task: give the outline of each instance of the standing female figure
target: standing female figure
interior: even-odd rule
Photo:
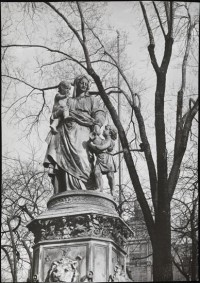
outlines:
[[[88,91],[89,89],[89,80],[84,74],[75,78],[73,97],[69,97],[68,100],[69,116],[62,119],[57,128],[57,134],[51,136],[44,162],[44,167],[49,168],[49,175],[51,176],[55,194],[68,190],[78,190],[95,189],[95,180],[92,173],[93,165],[91,155],[88,148],[88,145],[90,134],[93,131],[99,134],[105,120],[105,111],[101,108],[97,97],[89,95]]]

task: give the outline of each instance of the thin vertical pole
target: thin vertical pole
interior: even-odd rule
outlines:
[[[120,209],[119,211],[121,216],[121,204],[122,200],[121,189],[122,178],[121,173],[121,154],[119,153],[118,157],[119,165],[119,204]],[[117,32],[117,46],[118,62],[118,66],[120,66],[120,58],[119,41],[120,35],[118,29]],[[121,96],[119,92],[118,94],[118,113],[119,121],[121,118]],[[120,74],[118,70],[117,78],[118,90],[120,87]],[[120,152],[121,150],[121,145],[119,137],[118,138],[118,151]]]

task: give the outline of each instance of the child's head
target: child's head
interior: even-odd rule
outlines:
[[[65,81],[61,81],[58,86],[58,90],[61,95],[67,95],[68,94],[69,96],[69,92],[71,88],[71,85]]]
[[[104,133],[103,131],[103,136],[106,137],[108,135],[112,136],[111,137],[111,139],[116,140],[117,138],[117,131],[114,127],[110,125],[106,125],[105,128]]]

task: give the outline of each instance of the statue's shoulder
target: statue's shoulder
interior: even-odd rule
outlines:
[[[93,109],[98,110],[100,110],[102,107],[100,103],[100,99],[99,96],[95,95],[90,95],[89,97],[90,103]]]

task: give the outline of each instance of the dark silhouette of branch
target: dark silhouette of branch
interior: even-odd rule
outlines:
[[[1,249],[5,252],[7,258],[10,268],[13,280],[14,283],[15,281],[14,282],[15,277],[13,267],[12,261],[10,255],[7,250],[6,247],[8,247],[8,245],[1,245]],[[13,247],[9,246],[10,247],[12,248]]]
[[[20,82],[28,86],[34,90],[38,90],[42,92],[44,91],[58,88],[58,85],[49,87],[41,88],[36,87],[28,83],[23,80],[9,75],[4,75],[3,73],[2,77],[6,77]]]
[[[155,43],[153,33],[150,25],[149,22],[147,15],[146,10],[142,1],[140,1],[140,5],[142,10],[145,22],[149,37],[149,41],[150,43],[148,47],[148,50],[150,55],[152,66],[153,66],[156,73],[158,73],[159,69],[159,68],[155,54],[154,50],[155,48]]]
[[[27,205],[26,204],[22,206],[18,206],[20,207],[22,211],[26,212],[29,217],[33,220],[34,218],[33,214],[31,213],[27,207]]]
[[[70,60],[77,63],[78,64],[83,68],[86,70],[86,67],[78,60],[74,58],[68,54],[57,49],[52,49],[52,48],[41,45],[37,45],[31,44],[32,45],[22,44],[11,44],[9,45],[3,45],[0,47],[5,48],[17,47],[28,48],[41,48],[53,53],[56,53],[61,54],[67,57],[66,59]],[[45,2],[46,4],[49,2]]]
[[[144,149],[140,148],[142,149],[130,149],[131,152],[144,152]],[[119,151],[111,155],[114,155],[112,156],[122,153],[124,153],[123,149],[122,151]]]
[[[170,27],[170,16],[169,5],[168,1],[164,1],[165,10],[168,27],[168,31]]]
[[[153,5],[156,12],[156,14],[158,18],[161,29],[164,36],[165,38],[166,36],[163,26],[160,16],[159,12],[158,11],[157,7],[155,3],[155,1],[153,1]]]

